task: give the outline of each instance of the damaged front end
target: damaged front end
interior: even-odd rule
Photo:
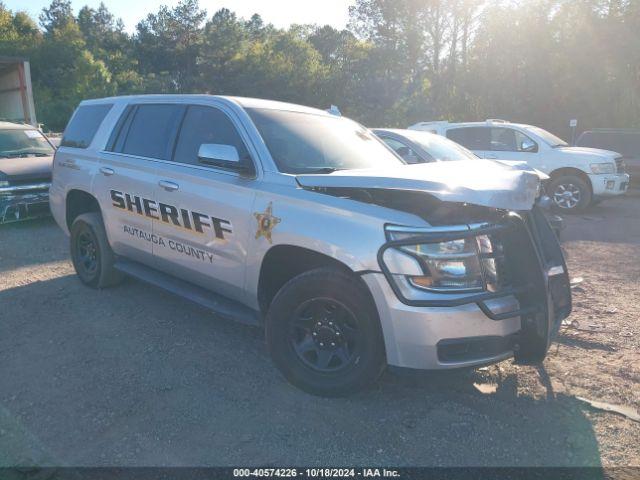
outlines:
[[[49,193],[50,181],[42,181],[38,182],[20,183],[16,182],[0,187],[0,224],[43,217],[50,215],[49,204]]]
[[[541,206],[540,179],[530,172],[486,165],[485,182],[473,177],[466,183],[451,182],[443,168],[406,171],[391,178],[381,178],[374,172],[350,172],[342,175],[306,176],[298,181],[303,188],[325,194],[337,196],[414,214],[427,222],[429,226],[385,225],[387,242],[378,251],[378,263],[394,293],[401,302],[412,307],[456,307],[474,303],[490,320],[497,321],[520,317],[521,328],[518,333],[507,337],[480,338],[471,333],[466,338],[444,338],[437,344],[438,358],[441,363],[475,362],[483,358],[495,358],[512,351],[518,363],[538,363],[543,359],[564,318],[572,312],[568,272],[558,240]]]
[[[492,212],[499,216],[490,222],[450,225],[420,229],[391,225],[386,228],[388,242],[378,251],[378,262],[396,296],[407,305],[415,307],[455,307],[474,303],[490,320],[499,321],[519,316],[522,328],[518,334],[502,339],[500,345],[488,338],[488,343],[504,352],[513,350],[517,363],[538,363],[543,359],[564,318],[571,313],[571,298],[567,268],[556,237],[538,206],[528,212]],[[472,350],[480,345],[478,338],[445,339],[438,344],[438,354],[442,361],[474,361]],[[397,255],[408,256],[413,262],[413,271],[399,266],[402,261]],[[488,356],[495,356],[503,352],[495,351]],[[489,352],[475,352],[482,357]]]

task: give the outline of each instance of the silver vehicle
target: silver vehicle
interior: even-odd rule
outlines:
[[[49,214],[48,199],[48,192],[51,180],[51,173],[54,150],[52,145],[42,133],[31,125],[19,124],[7,122],[0,122],[0,223],[4,223],[43,216]]]
[[[50,204],[57,223],[70,235],[71,257],[81,281],[98,289],[117,283],[126,274],[163,288],[237,320],[264,326],[273,361],[291,383],[319,395],[343,395],[375,382],[386,365],[416,369],[444,369],[487,364],[514,356],[522,364],[542,361],[562,319],[571,312],[571,300],[567,270],[558,242],[536,203],[540,178],[534,174],[480,159],[467,162],[464,178],[448,162],[408,165],[371,132],[355,122],[313,108],[263,100],[201,95],[167,95],[110,98],[82,102],[72,117],[56,154]]]

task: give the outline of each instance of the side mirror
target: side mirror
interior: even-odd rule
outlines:
[[[236,147],[230,145],[218,144],[201,144],[198,151],[198,162],[230,168],[240,168],[240,159]]]
[[[530,140],[524,140],[521,144],[521,151],[524,152],[531,153],[535,153],[538,151],[538,147],[536,143]]]

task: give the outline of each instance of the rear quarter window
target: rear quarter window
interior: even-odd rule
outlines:
[[[97,131],[105,117],[112,107],[112,104],[100,104],[98,105],[87,105],[78,107],[71,119],[65,130],[60,146],[76,148],[87,148],[92,141]]]

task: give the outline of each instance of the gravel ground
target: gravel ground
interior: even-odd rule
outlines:
[[[303,393],[288,385],[271,364],[259,330],[223,321],[193,305],[132,280],[111,290],[97,291],[81,286],[69,262],[67,240],[51,219],[0,226],[0,466],[31,465],[115,466],[297,465],[580,466],[640,465],[640,424],[617,414],[592,409],[576,396],[640,408],[639,318],[638,281],[640,274],[640,196],[607,201],[584,216],[568,217],[565,244],[571,276],[584,278],[574,289],[575,310],[542,367],[516,367],[509,361],[479,370],[406,376],[386,374],[376,389],[345,399],[321,399]]]

